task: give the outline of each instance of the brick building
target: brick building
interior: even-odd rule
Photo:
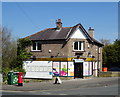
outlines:
[[[94,39],[94,29],[90,27],[87,32],[81,24],[78,24],[72,27],[62,27],[62,23],[60,18],[56,22],[56,27],[54,28],[48,28],[27,37],[25,38],[29,38],[33,43],[28,49],[29,52],[32,52],[33,56],[32,56],[34,60],[32,61],[40,62],[51,61],[52,70],[51,73],[54,77],[56,75],[58,76],[62,76],[78,78],[83,78],[87,76],[97,76],[98,71],[101,71],[102,69],[102,48],[103,44]],[[36,70],[34,67],[34,71]],[[29,66],[28,63],[27,66]],[[40,70],[41,69],[37,70],[40,71]],[[27,71],[30,72],[30,70]]]

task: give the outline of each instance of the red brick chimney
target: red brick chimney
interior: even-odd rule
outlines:
[[[59,20],[56,20],[56,29],[59,30],[62,28],[62,24],[61,19],[57,19]]]

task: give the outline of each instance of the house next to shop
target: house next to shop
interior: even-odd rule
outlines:
[[[103,70],[102,69],[102,48],[103,44],[94,39],[94,29],[90,27],[89,26],[88,33],[81,24],[78,24],[72,27],[62,27],[62,23],[60,18],[56,22],[56,27],[54,28],[48,28],[27,37],[24,37],[31,40],[33,44],[30,46],[26,48],[29,50],[27,51],[32,53],[31,60],[24,61],[24,67],[26,71],[25,79],[26,78],[50,78],[50,79],[54,76],[58,76],[62,77],[64,76],[66,77],[81,78],[93,76],[97,76],[99,71]]]

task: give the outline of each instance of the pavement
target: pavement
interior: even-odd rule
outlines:
[[[98,87],[103,86],[114,85],[112,84],[118,85],[118,79],[120,78],[116,77],[98,77],[98,78],[82,79],[76,79],[66,80],[62,80],[62,83],[60,84],[54,84],[54,81],[53,80],[46,82],[35,82],[23,83],[23,86],[7,85],[2,85],[2,90],[5,91],[32,91],[47,90],[54,90],[58,89],[56,90],[63,89],[67,89],[78,88],[85,87],[83,88],[88,87]]]

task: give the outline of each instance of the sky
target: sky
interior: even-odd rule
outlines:
[[[95,39],[99,40],[102,39],[106,39],[111,41],[109,42],[111,42],[115,41],[118,37],[118,2],[2,2],[2,25],[8,28],[11,32],[14,38],[22,38],[28,36],[37,32],[43,30],[47,28],[52,28],[56,27],[55,22],[59,17],[62,21],[63,25],[63,27],[70,27],[74,26],[79,23],[81,23],[86,30],[87,32],[89,27],[90,27],[94,28],[95,32]]]

